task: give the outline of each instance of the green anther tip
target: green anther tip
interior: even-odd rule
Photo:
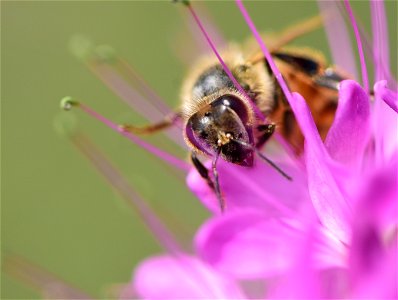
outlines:
[[[97,58],[98,59],[102,61],[108,62],[110,63],[114,61],[116,57],[116,51],[111,46],[107,45],[100,45],[96,47],[94,51]]]
[[[92,41],[87,37],[83,35],[77,34],[73,36],[72,36],[70,40],[68,45],[69,49],[72,53],[74,55],[79,59],[84,61],[90,58],[93,53],[94,49],[94,45]]]
[[[66,111],[71,110],[72,107],[80,105],[79,104],[79,102],[75,101],[72,97],[68,96],[62,99],[60,103],[61,109],[66,110]]]
[[[190,1],[188,0],[172,0],[173,3],[180,3],[186,6],[189,6],[190,5]]]

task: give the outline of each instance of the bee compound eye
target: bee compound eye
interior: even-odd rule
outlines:
[[[237,114],[244,124],[248,122],[249,116],[248,109],[246,103],[244,102],[240,99],[235,96],[231,95],[224,95],[217,100],[213,102],[213,106],[222,105],[228,107],[234,111]]]
[[[223,105],[228,106],[232,105],[231,104],[228,98],[224,98],[226,99],[223,99]]]

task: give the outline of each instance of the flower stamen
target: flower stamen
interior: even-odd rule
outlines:
[[[27,286],[28,286],[42,294],[45,299],[94,299],[94,298],[63,279],[40,266],[33,263],[21,256],[13,253],[7,253],[2,260],[2,268],[5,273],[11,276]]]
[[[355,37],[356,39],[360,61],[362,74],[362,81],[364,88],[367,93],[369,93],[369,84],[367,70],[366,65],[363,48],[361,39],[357,23],[354,15],[348,0],[344,0],[344,3],[349,16],[350,21],[353,28]]]
[[[76,36],[70,40],[70,47],[75,56],[82,60],[89,70],[109,88],[113,92],[128,105],[141,115],[151,122],[154,122],[172,113],[171,109],[164,103],[166,103],[125,60],[119,56],[113,48],[107,45],[95,45],[87,38],[83,36]],[[181,131],[179,122],[175,122],[177,123],[164,133],[179,146],[185,148],[185,144],[181,136]]]
[[[190,171],[190,165],[184,161],[166,152],[161,150],[147,142],[141,139],[137,136],[129,132],[124,131],[122,127],[114,123],[103,116],[86,105],[74,100],[70,97],[66,97],[61,100],[61,105],[64,110],[69,110],[73,107],[77,107],[90,116],[98,120],[115,131],[127,138],[137,145],[151,153],[170,165],[186,172]]]
[[[236,79],[229,68],[226,64],[217,50],[215,46],[199,18],[194,9],[188,0],[183,0],[179,1],[187,7],[199,28],[213,52],[216,56],[223,69],[239,92],[247,98],[253,109],[256,114],[256,116],[263,120],[265,119],[264,115],[255,104],[254,102]]]
[[[251,31],[260,47],[270,67],[284,94],[290,105],[292,105],[293,100],[294,101],[289,89],[281,73],[277,67],[270,53],[264,43],[259,33],[258,32],[256,27],[251,19],[241,0],[234,0],[239,9],[242,15]]]
[[[144,223],[150,230],[159,242],[170,254],[178,256],[181,251],[181,247],[172,233],[168,229],[158,216],[153,212],[151,208],[129,184],[105,156],[85,137],[84,136],[75,134],[71,139],[73,143],[78,149],[93,165],[96,169],[116,190],[128,203],[133,208]]]

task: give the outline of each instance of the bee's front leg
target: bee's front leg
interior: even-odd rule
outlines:
[[[195,152],[191,152],[191,160],[196,169],[202,178],[205,179],[210,188],[214,191],[220,204],[221,212],[223,212],[225,208],[225,201],[221,194],[219,182],[218,177],[218,173],[216,169],[216,164],[217,160],[214,160],[212,166],[214,181],[210,178],[209,171],[198,158]]]
[[[120,125],[120,127],[123,131],[130,132],[136,134],[152,134],[166,129],[176,124],[176,123],[181,117],[181,113],[177,112],[165,118],[165,119],[157,123],[151,124],[144,126],[140,127],[128,124],[126,124]]]
[[[210,188],[214,190],[214,184],[209,175],[209,171],[198,158],[196,153],[195,152],[191,152],[191,160],[194,166],[202,178],[205,179]]]

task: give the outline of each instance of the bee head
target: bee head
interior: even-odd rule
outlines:
[[[190,143],[202,151],[212,156],[220,150],[220,156],[226,161],[244,166],[253,166],[253,150],[238,143],[233,142],[233,140],[239,140],[251,145],[253,139],[250,125],[248,108],[245,103],[234,95],[224,95],[205,106],[190,117],[186,126],[186,135]]]

